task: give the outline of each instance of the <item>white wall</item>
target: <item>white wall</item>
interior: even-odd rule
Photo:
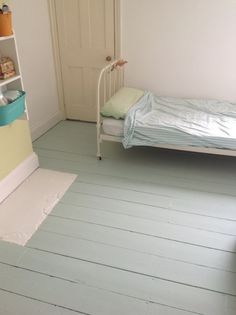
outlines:
[[[54,64],[53,59],[53,54],[51,38],[49,14],[47,0],[12,0],[13,21],[18,44],[21,65],[25,89],[27,93],[27,102],[29,113],[31,130],[33,138],[38,137],[62,118],[59,108]]]
[[[122,36],[123,56],[128,59],[129,63],[126,75],[126,80],[128,85],[149,89],[161,95],[175,96],[180,97],[220,98],[236,101],[236,0],[122,0]]]

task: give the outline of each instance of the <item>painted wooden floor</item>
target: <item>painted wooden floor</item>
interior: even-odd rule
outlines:
[[[104,159],[100,162],[95,157],[95,125],[66,121],[61,123],[38,140],[34,145],[42,167],[62,171],[78,173],[78,178],[59,204],[24,248],[6,243],[0,241],[0,315],[26,315],[30,314],[65,315],[85,314],[90,315],[185,315],[195,314],[214,315],[236,315],[236,158],[220,157],[158,150],[153,148],[136,148],[126,151],[118,144],[107,143],[103,145]]]

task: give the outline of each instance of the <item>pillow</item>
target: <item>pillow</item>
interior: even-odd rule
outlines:
[[[144,95],[144,91],[137,89],[133,88],[123,87],[113,96],[110,99],[104,106],[101,111],[101,115],[107,117],[112,117],[116,119],[124,119],[129,109]]]

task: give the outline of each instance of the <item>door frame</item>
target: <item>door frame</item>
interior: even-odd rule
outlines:
[[[50,22],[51,28],[52,42],[54,62],[55,66],[55,70],[57,86],[57,90],[60,110],[62,111],[64,117],[62,118],[66,119],[65,101],[64,94],[64,90],[62,72],[61,56],[60,55],[59,43],[58,28],[56,16],[56,4],[55,4],[57,0],[48,0],[48,5]],[[114,39],[114,45],[115,59],[121,58],[121,0],[114,0],[114,21],[115,23],[114,28],[115,32]]]

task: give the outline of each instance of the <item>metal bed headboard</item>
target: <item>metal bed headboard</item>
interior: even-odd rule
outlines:
[[[102,107],[124,84],[124,65],[128,62],[123,60],[116,60],[103,68],[99,75],[97,89],[97,157],[101,160],[101,151],[100,147],[103,137],[101,133],[102,121],[100,113]]]

